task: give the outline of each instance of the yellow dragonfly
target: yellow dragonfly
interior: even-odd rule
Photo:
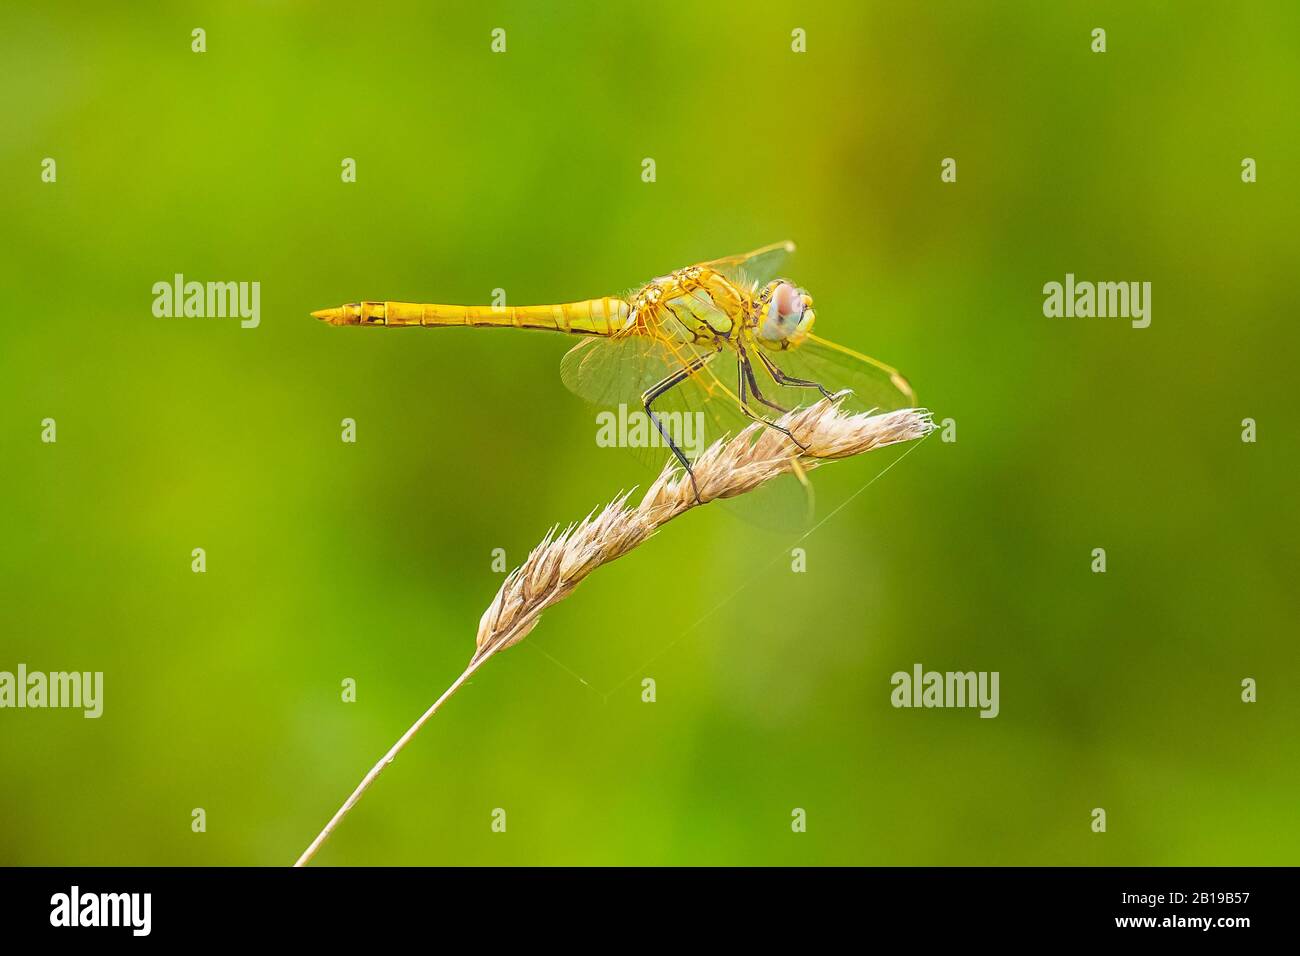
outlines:
[[[684,444],[697,453],[718,438],[736,433],[752,420],[790,434],[771,417],[848,388],[850,409],[884,411],[915,406],[915,392],[895,368],[813,334],[816,315],[811,295],[778,273],[795,244],[783,241],[750,252],[689,266],[654,279],[628,295],[541,306],[468,306],[367,300],[311,313],[328,324],[385,327],[490,327],[544,330],[586,337],[563,356],[561,374],[566,387],[597,406],[643,413],[660,437],[649,444],[668,448],[695,482]]]

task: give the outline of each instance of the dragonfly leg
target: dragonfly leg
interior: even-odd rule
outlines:
[[[764,396],[760,390],[751,364],[746,356],[741,363],[744,376],[748,383],[748,390],[758,402],[782,414],[786,414],[789,410]]]
[[[655,400],[663,396],[667,391],[680,384],[704,366],[716,356],[716,351],[698,356],[681,368],[645,391],[640,397],[645,411],[661,436],[668,444],[674,456],[683,467],[690,479],[697,504],[701,502],[698,486],[689,460],[674,440],[668,433],[651,407]]]
[[[780,407],[769,401],[761,394],[757,386],[754,374],[745,349],[737,342],[739,372],[738,377],[739,405],[742,412],[752,420],[763,424],[784,434],[801,450],[806,451],[808,446],[795,437],[787,428],[764,418],[749,408],[747,400],[747,391],[752,391],[756,399],[763,404],[779,409]]]
[[[830,398],[834,395],[820,383],[796,378],[786,375],[774,361],[760,351],[758,357],[775,382],[783,386],[794,387],[817,388],[825,398]]]

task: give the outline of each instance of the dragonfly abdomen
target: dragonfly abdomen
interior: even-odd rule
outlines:
[[[628,303],[621,298],[605,297],[577,302],[537,306],[473,306],[385,301],[368,301],[313,313],[316,317],[335,325],[357,325],[403,327],[508,327],[562,332],[572,334],[606,336],[614,334],[626,325],[630,311]]]

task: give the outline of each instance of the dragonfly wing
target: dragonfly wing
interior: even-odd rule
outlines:
[[[640,394],[680,367],[681,363],[667,350],[655,348],[653,340],[637,336],[619,336],[610,338],[585,338],[566,353],[561,362],[561,379],[569,390],[597,407],[614,407],[622,403],[640,404]]]
[[[795,244],[787,240],[769,245],[747,253],[720,258],[699,265],[713,269],[735,283],[756,288],[764,285],[780,275],[780,271],[789,255],[795,251]]]
[[[732,386],[725,384],[735,376],[736,360],[730,348],[718,351],[695,344],[668,341],[648,336],[631,335],[585,340],[572,347],[562,360],[561,375],[566,387],[605,413],[597,418],[599,444],[626,447],[639,459],[657,470],[673,455],[667,442],[644,413],[642,395],[674,377],[682,379],[654,399],[651,407],[665,430],[687,457],[693,459],[716,440],[735,433],[747,422],[734,400],[728,400]]]
[[[907,380],[895,369],[877,360],[814,335],[810,335],[799,346],[780,352],[766,352],[766,358],[787,377],[816,382],[832,392],[849,389],[853,392],[842,401],[845,410],[854,412],[874,410],[881,412],[916,406],[916,396]],[[822,396],[818,389],[780,385],[761,366],[761,361],[754,364],[763,394],[788,408],[810,405]]]

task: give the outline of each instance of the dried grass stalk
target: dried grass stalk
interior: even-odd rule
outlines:
[[[775,478],[879,448],[924,437],[935,427],[927,410],[910,409],[881,414],[846,414],[839,408],[840,394],[778,419],[805,448],[801,448],[783,434],[755,422],[730,441],[716,442],[693,463],[695,487],[686,473],[670,462],[636,505],[629,505],[630,491],[562,531],[553,527],[519,567],[510,573],[480,620],[474,653],[466,669],[437,701],[418,719],[371,770],[294,865],[305,865],[382,771],[444,703],[491,656],[522,641],[537,624],[543,611],[567,597],[595,568],[622,557],[652,536],[662,525],[698,505],[744,494]]]

